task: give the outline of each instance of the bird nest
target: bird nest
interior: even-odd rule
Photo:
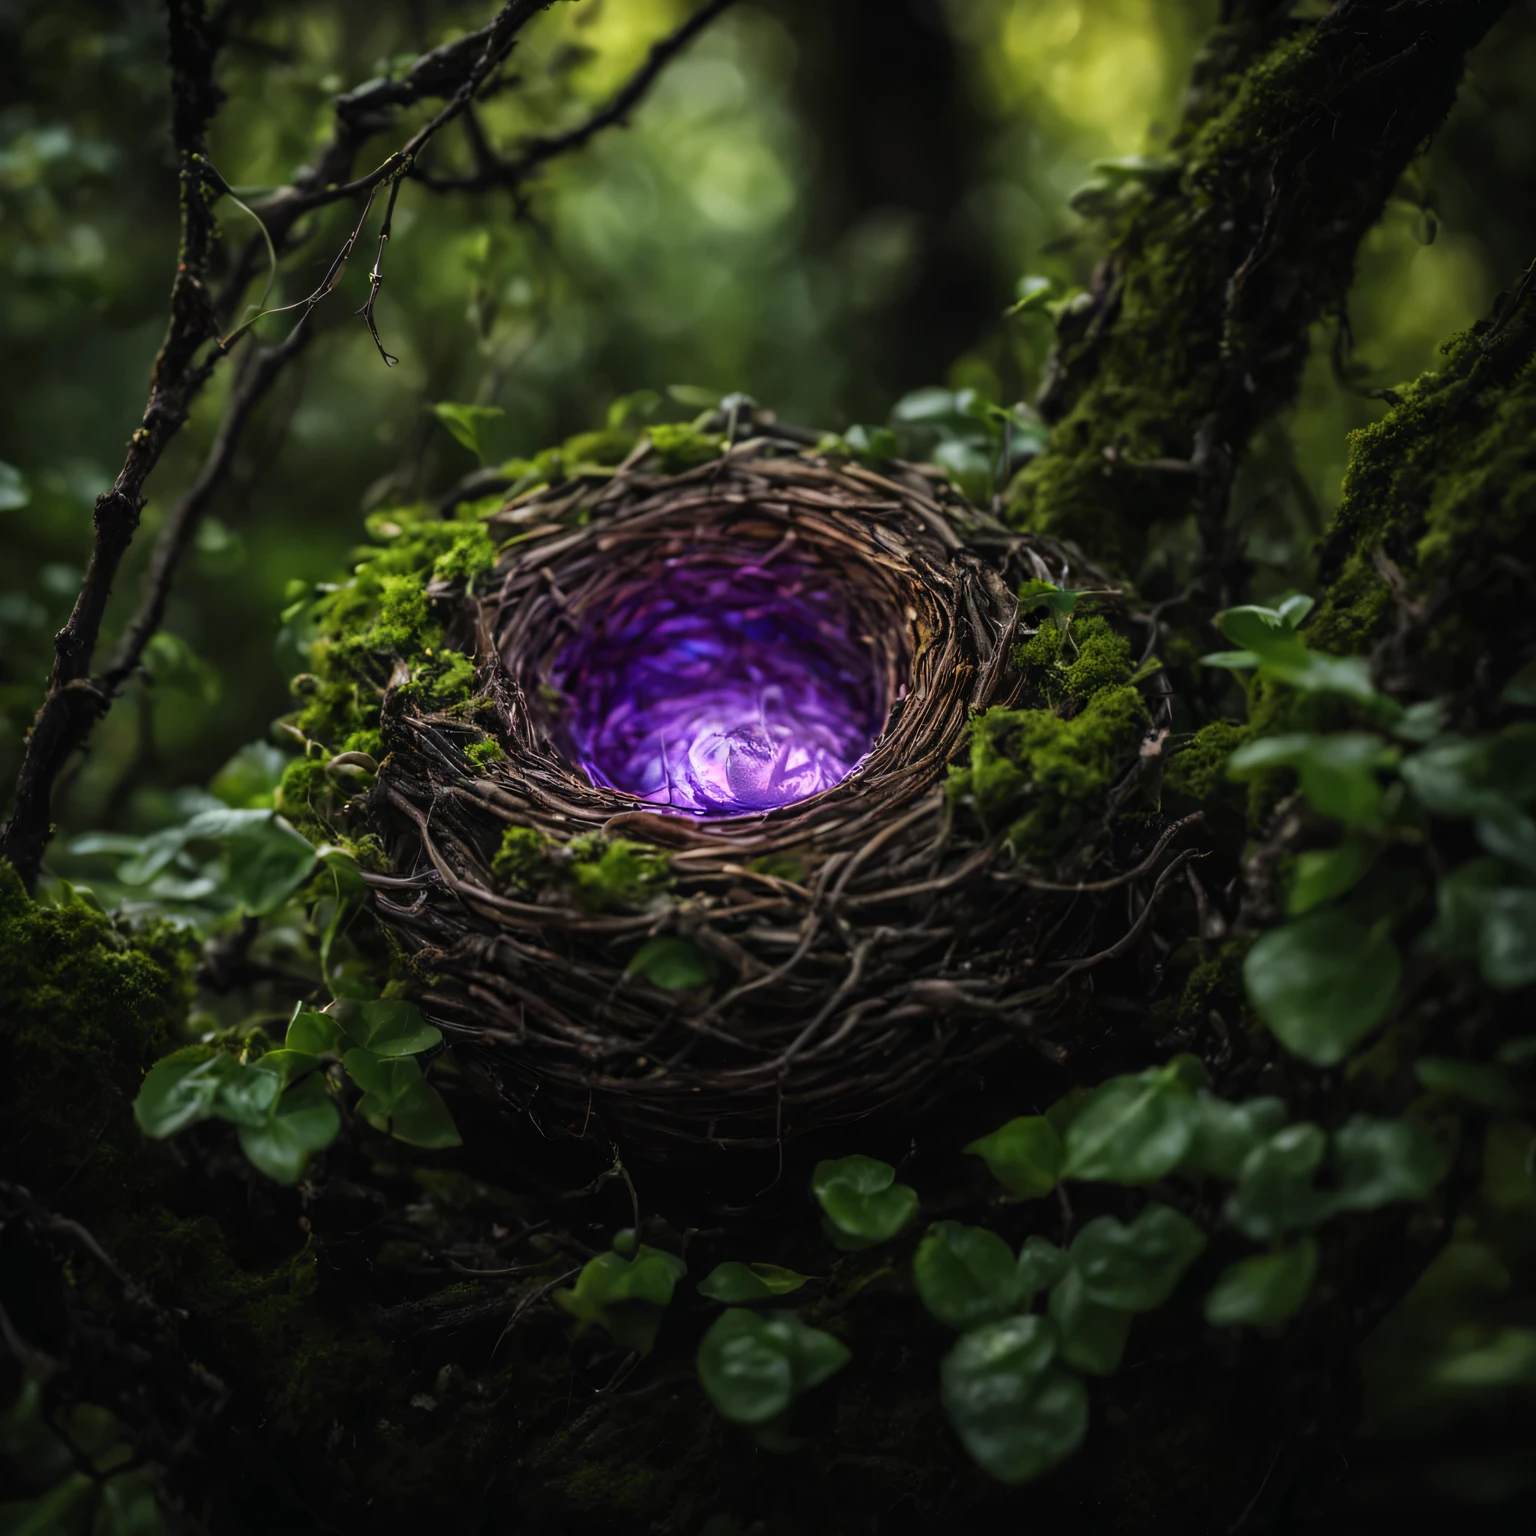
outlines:
[[[446,637],[476,662],[475,712],[424,709],[401,666],[386,693],[382,721],[386,755],[368,805],[396,873],[376,880],[376,911],[427,981],[421,1003],[485,1083],[550,1133],[606,1136],[629,1155],[663,1160],[695,1147],[769,1145],[888,1109],[920,1109],[1020,1041],[1039,1040],[1061,1020],[1101,942],[1080,889],[1043,881],[947,799],[946,768],[964,754],[971,716],[1019,694],[1020,580],[1100,585],[1079,555],[1049,540],[1016,535],[963,500],[937,473],[900,463],[876,471],[788,440],[760,422],[753,437],[682,473],[663,474],[648,442],[617,469],[583,473],[512,500],[488,521],[501,549],[491,576],[429,589],[450,614]],[[707,692],[731,666],[767,667],[757,681],[780,703],[805,680],[806,751],[781,750],[772,730],[694,763],[656,762],[634,699],[664,707],[668,680],[646,676],[661,651],[684,658],[688,687]]]

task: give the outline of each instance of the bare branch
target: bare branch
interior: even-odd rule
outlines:
[[[51,791],[61,768],[107,706],[108,698],[88,674],[113,582],[136,531],[144,500],[144,486],[211,372],[214,359],[198,355],[217,330],[206,281],[216,230],[210,207],[218,191],[206,175],[206,130],[223,97],[212,79],[218,39],[206,21],[202,0],[167,0],[173,99],[173,135],[181,184],[180,251],[171,293],[171,319],[153,367],[148,404],[113,487],[97,499],[94,515],[94,543],[78,597],[67,622],[57,635],[48,691],[25,745],[12,816],[0,834],[0,854],[11,861],[29,887],[34,884],[49,837]]]
[[[576,126],[562,133],[528,138],[511,158],[501,159],[486,153],[482,141],[477,147],[478,170],[465,176],[439,176],[413,169],[407,174],[433,191],[482,191],[502,187],[515,189],[547,162],[584,146],[599,132],[614,125],[624,125],[670,61],[735,1],[709,0],[685,22],[651,47],[644,63],[605,105]]]

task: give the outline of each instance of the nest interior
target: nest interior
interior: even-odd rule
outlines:
[[[1055,886],[1022,870],[1000,837],[955,814],[943,787],[947,766],[964,751],[972,714],[1017,696],[1020,579],[1093,584],[1097,574],[1071,549],[1008,531],[933,475],[900,463],[875,471],[788,440],[761,425],[718,458],[680,474],[662,474],[645,442],[618,470],[594,471],[516,498],[490,520],[502,548],[491,577],[432,590],[452,614],[448,638],[476,659],[479,716],[421,709],[400,667],[383,704],[386,755],[368,805],[397,873],[375,881],[376,910],[428,980],[423,1005],[494,1093],[550,1134],[603,1135],[631,1157],[663,1161],[703,1147],[766,1146],[885,1110],[928,1106],[1005,1048],[1040,1038],[1069,1006],[1095,937],[1076,887]],[[851,647],[834,669],[856,692],[874,739],[846,775],[795,802],[735,815],[682,814],[601,781],[582,761],[592,716],[569,689],[595,657],[622,658],[639,595],[659,589],[682,595],[669,614],[708,604],[735,613],[757,593],[809,595]],[[468,752],[490,720],[503,755]],[[670,972],[643,963],[646,954],[671,957]]]

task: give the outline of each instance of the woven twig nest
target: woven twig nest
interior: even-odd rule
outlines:
[[[1100,585],[1097,574],[1052,541],[1015,535],[965,502],[940,476],[897,464],[883,474],[784,440],[760,425],[757,436],[684,473],[662,474],[645,446],[616,471],[586,473],[511,501],[490,523],[502,549],[492,576],[432,591],[452,608],[448,639],[476,658],[479,714],[423,712],[400,668],[383,706],[385,757],[370,803],[397,874],[379,883],[376,910],[428,980],[422,1005],[498,1094],[550,1132],[607,1136],[628,1154],[663,1159],[691,1147],[770,1145],[813,1129],[934,1100],[1000,1051],[1044,1033],[1069,1002],[1095,928],[1076,893],[1029,876],[997,838],[956,817],[943,789],[947,766],[964,752],[970,715],[1015,697],[1020,579]],[[845,779],[793,804],[739,815],[678,814],[598,783],[583,766],[559,683],[573,646],[604,644],[603,625],[660,582],[713,592],[735,572],[746,604],[776,589],[835,608],[859,647],[877,739]],[[657,940],[672,940],[701,964],[660,986],[634,959]],[[636,878],[603,887],[604,852]],[[480,747],[492,728],[505,757]]]

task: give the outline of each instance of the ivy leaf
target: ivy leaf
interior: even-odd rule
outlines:
[[[1329,1203],[1332,1210],[1370,1210],[1395,1201],[1420,1201],[1426,1199],[1449,1172],[1449,1158],[1433,1136],[1419,1122],[1403,1119],[1382,1119],[1356,1114],[1334,1134],[1334,1154],[1340,1186]]]
[[[346,1051],[342,1061],[350,1078],[364,1091],[356,1112],[372,1126],[410,1145],[426,1148],[443,1148],[462,1144],[453,1121],[439,1094],[423,1078],[419,1064],[409,1057],[383,1057],[360,1047]]]
[[[993,1176],[1014,1195],[1028,1199],[1046,1195],[1055,1187],[1061,1171],[1064,1149],[1056,1130],[1045,1116],[1016,1117],[996,1131],[967,1145],[964,1152],[982,1157]]]
[[[143,1132],[155,1139],[163,1139],[205,1118],[220,1118],[238,1125],[262,1125],[283,1086],[278,1073],[239,1061],[232,1053],[221,1051],[201,1058],[170,1058],[157,1064],[147,1075],[134,1104],[135,1117]]]
[[[1403,761],[1399,771],[1416,799],[1433,814],[1450,817],[1497,817],[1531,795],[1527,765],[1536,742],[1536,725],[1525,721],[1493,736],[1471,739],[1447,734]]]
[[[341,1118],[320,1077],[310,1077],[282,1094],[273,1105],[270,1117],[260,1125],[240,1125],[238,1136],[245,1155],[263,1173],[281,1185],[293,1185],[298,1181],[312,1154],[330,1145],[340,1130]]]
[[[773,1264],[727,1261],[717,1266],[697,1285],[700,1294],[714,1301],[730,1304],[767,1300],[793,1292],[806,1284],[809,1277]]]
[[[805,1325],[794,1313],[779,1312],[764,1316],[743,1309],[729,1308],[714,1322],[699,1345],[697,1366],[700,1382],[721,1416],[737,1424],[762,1425],[782,1414],[798,1396],[820,1384],[841,1369],[851,1357],[849,1349],[831,1334]]]
[[[1017,1276],[1021,1300],[1053,1287],[1064,1275],[1072,1263],[1067,1253],[1045,1238],[1035,1235],[1026,1239],[1017,1262]]]
[[[345,1048],[345,1040],[337,1021],[326,1014],[305,1009],[302,1004],[296,1006],[285,1035],[285,1047],[289,1050],[318,1056],[325,1054],[340,1056]]]
[[[1022,1297],[1017,1261],[1009,1245],[993,1231],[943,1220],[932,1225],[915,1252],[912,1275],[920,1298],[930,1313],[948,1327],[961,1331],[1007,1316]]]
[[[1056,1323],[1060,1337],[1060,1355],[1066,1362],[1091,1375],[1107,1376],[1115,1372],[1123,1356],[1132,1320],[1130,1312],[1098,1303],[1089,1296],[1086,1280],[1075,1264],[1051,1290],[1048,1304],[1050,1318]]]
[[[456,441],[483,460],[485,456],[481,444],[480,433],[485,424],[505,414],[503,408],[453,402],[436,402],[429,407]]]
[[[838,1246],[848,1250],[862,1249],[890,1239],[916,1215],[919,1197],[909,1186],[894,1183],[895,1168],[881,1161],[856,1155],[844,1159],[820,1161],[813,1170],[812,1189],[827,1218],[830,1233]]]
[[[648,940],[631,957],[626,967],[625,976],[640,975],[662,990],[677,991],[709,985],[715,976],[711,957],[690,941],[676,937],[662,937]]]
[[[1377,735],[1368,733],[1341,733],[1321,736],[1300,733],[1257,738],[1236,749],[1228,763],[1228,776],[1239,781],[1276,768],[1287,767],[1296,770],[1303,795],[1316,811],[1354,826],[1378,820],[1384,792],[1375,772],[1395,759],[1397,751]]]
[[[1318,1253],[1316,1241],[1309,1236],[1288,1249],[1244,1259],[1227,1268],[1207,1298],[1205,1313],[1208,1322],[1222,1327],[1271,1325],[1283,1321],[1297,1311],[1311,1291],[1317,1269]]]
[[[653,1348],[665,1307],[672,1301],[677,1282],[687,1273],[681,1258],[641,1244],[632,1255],[611,1251],[597,1255],[582,1268],[574,1287],[556,1290],[553,1300],[578,1322],[578,1333],[593,1325],[600,1326],[622,1346],[645,1355]]]
[[[1383,932],[1365,927],[1345,911],[1315,912],[1262,935],[1245,956],[1243,971],[1249,1000],[1283,1045],[1292,1053],[1317,1066],[1335,1066],[1368,1033],[1385,1019],[1395,999],[1401,966],[1398,950]]]
[[[952,1425],[973,1460],[996,1479],[1016,1486],[1038,1477],[1077,1451],[1085,1436],[1088,1419],[1087,1391],[1080,1378],[1054,1362],[1058,1331],[1048,1319],[1023,1315],[987,1325],[965,1334],[941,1362],[941,1398]]]
[[[1062,588],[1045,580],[1031,579],[1021,584],[1017,593],[1020,609],[1027,613],[1043,609],[1054,619],[1063,619],[1074,612],[1082,591]]]
[[[1227,1222],[1253,1241],[1273,1243],[1297,1228],[1312,1225],[1326,1214],[1328,1197],[1314,1187],[1313,1177],[1326,1151],[1326,1134],[1315,1124],[1303,1122],[1283,1128],[1253,1150],[1243,1163],[1237,1188],[1224,1204],[1223,1213]]]
[[[1479,959],[1482,976],[1489,985],[1499,990],[1514,991],[1536,984],[1536,889],[1506,888],[1495,893],[1488,899],[1479,931]]]
[[[1189,1149],[1180,1165],[1183,1170],[1236,1181],[1246,1156],[1259,1144],[1275,1133],[1285,1123],[1286,1105],[1276,1097],[1261,1097],[1233,1105],[1207,1092],[1196,1097],[1194,1134]]]
[[[1296,917],[1336,899],[1354,888],[1374,865],[1380,851],[1380,845],[1372,839],[1349,834],[1340,845],[1331,849],[1302,851],[1296,858],[1287,896],[1287,915]]]
[[[180,830],[184,843],[205,839],[223,844],[228,871],[220,888],[252,916],[264,916],[279,908],[306,881],[316,865],[316,849],[273,810],[214,809],[198,813]]]
[[[1144,1183],[1163,1177],[1182,1161],[1193,1139],[1195,1115],[1192,1093],[1175,1066],[1111,1079],[1086,1097],[1066,1131],[1063,1176],[1125,1184]]]
[[[1520,1090],[1506,1066],[1497,1063],[1430,1057],[1422,1057],[1415,1064],[1415,1075],[1422,1086],[1433,1092],[1447,1093],[1499,1114],[1510,1114],[1518,1110],[1522,1101]]]
[[[1171,1295],[1185,1270],[1205,1249],[1206,1237],[1198,1226],[1167,1205],[1150,1202],[1128,1226],[1112,1216],[1097,1217],[1081,1228],[1071,1246],[1070,1255],[1088,1301],[1130,1313],[1145,1312],[1161,1306]]]
[[[361,1000],[342,998],[329,1005],[327,1014],[353,1043],[376,1056],[389,1058],[410,1056],[429,1050],[441,1043],[441,1033],[436,1027],[426,1024],[416,1004],[398,999]]]

